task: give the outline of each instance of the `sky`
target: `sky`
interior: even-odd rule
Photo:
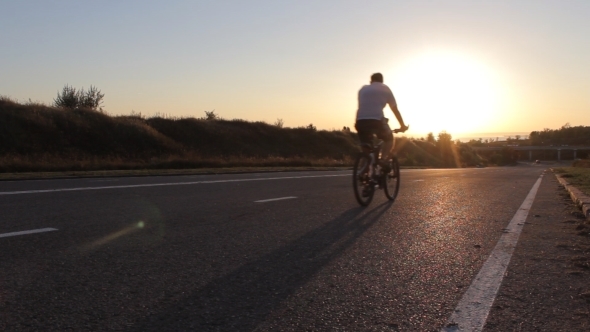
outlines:
[[[147,116],[203,117],[208,110],[223,118],[274,123],[280,118],[286,127],[313,126],[328,130],[354,126],[358,90],[369,81],[371,73],[381,72],[395,96],[405,122],[410,125],[409,137],[447,131],[455,137],[475,133],[522,132],[590,124],[590,0],[503,0],[407,1],[385,0],[251,0],[136,1],[0,0],[0,95],[24,102],[28,100],[50,104],[65,85],[87,89],[93,84],[105,94],[103,109],[113,115],[137,113]],[[386,116],[394,119],[391,111],[385,109]]]

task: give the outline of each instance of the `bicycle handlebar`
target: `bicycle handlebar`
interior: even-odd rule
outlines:
[[[409,129],[409,125],[407,125],[407,127],[406,125],[404,129],[403,127],[401,128],[400,128],[392,130],[393,133],[398,133],[402,132],[402,133],[408,130]]]

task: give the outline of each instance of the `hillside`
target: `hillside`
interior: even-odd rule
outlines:
[[[111,116],[97,111],[81,109],[68,110],[35,104],[24,105],[5,99],[0,99],[0,172],[76,170],[207,167],[254,166],[331,166],[348,164],[357,150],[355,134],[341,131],[321,131],[305,128],[281,128],[261,122],[249,122],[238,120],[171,119],[156,117],[147,119],[137,116]]]
[[[215,119],[145,117],[137,116],[112,116],[98,111],[83,109],[65,109],[36,104],[20,104],[5,98],[0,98],[0,172],[130,169],[179,168],[250,166],[350,166],[358,148],[356,134],[347,130],[337,131],[316,130],[313,126],[294,128],[286,128],[261,122]],[[456,145],[449,134],[442,133],[437,141],[431,142],[401,138],[396,139],[396,148],[402,164],[411,166],[453,167],[470,166],[486,163],[474,153],[468,145]]]

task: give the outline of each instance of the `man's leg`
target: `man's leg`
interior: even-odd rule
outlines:
[[[393,149],[394,145],[393,143],[393,139],[389,140],[391,141],[384,141],[381,152],[381,159],[384,160],[388,160],[392,158],[393,154]]]
[[[384,124],[383,125],[382,130],[379,134],[378,137],[383,140],[383,144],[381,150],[381,159],[385,161],[386,161],[392,158],[393,156],[394,140],[392,132],[388,124],[386,123]]]

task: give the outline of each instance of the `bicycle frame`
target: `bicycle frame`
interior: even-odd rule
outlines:
[[[363,143],[361,146],[362,151],[357,158],[353,171],[353,185],[356,198],[360,205],[367,206],[373,198],[376,188],[384,189],[386,197],[392,202],[396,199],[399,188],[399,181],[400,177],[399,170],[399,162],[395,156],[387,161],[388,166],[382,166],[378,161],[381,148],[383,144],[383,140],[379,140],[376,144]],[[364,158],[365,162],[361,162]]]

